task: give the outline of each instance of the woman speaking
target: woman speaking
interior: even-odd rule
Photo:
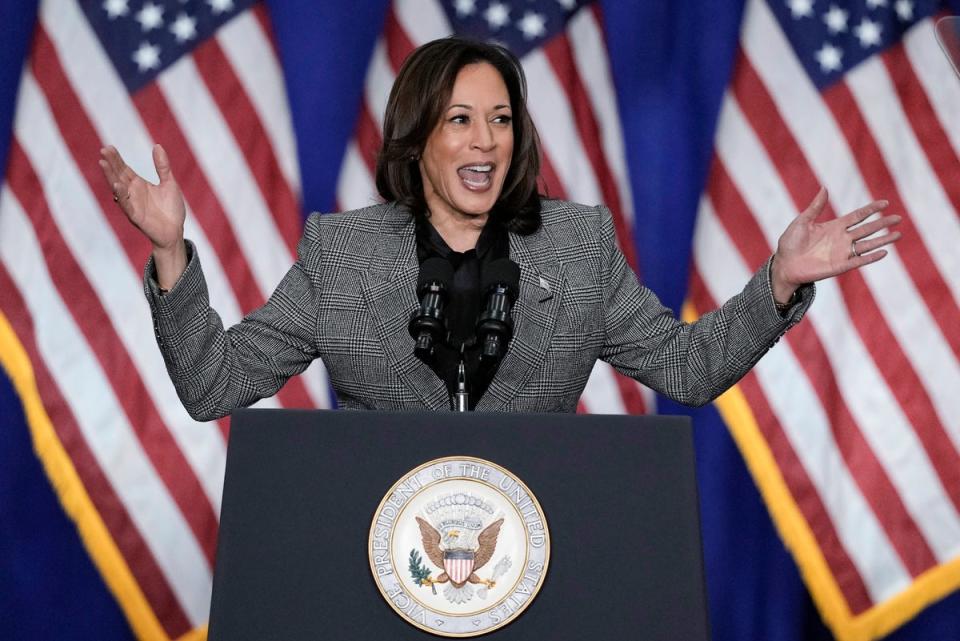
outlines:
[[[804,313],[814,299],[813,283],[880,260],[901,234],[889,231],[901,218],[889,215],[866,221],[888,205],[880,200],[825,223],[816,222],[828,198],[823,190],[781,235],[776,251],[737,295],[693,324],[680,323],[637,279],[617,247],[609,210],[544,198],[538,193],[539,141],[525,104],[526,82],[518,59],[498,46],[449,37],[421,46],[406,60],[395,81],[386,110],[375,181],[384,203],[359,210],[308,218],[296,260],[266,304],[227,330],[209,303],[199,254],[183,236],[185,205],[164,149],[156,145],[153,153],[160,184],[150,184],[130,169],[113,146],[102,149],[100,164],[117,204],[154,247],[145,271],[145,289],[153,314],[157,340],[180,398],[194,419],[211,420],[271,395],[318,357],[323,360],[342,408],[450,410],[452,398],[462,392],[471,409],[491,411],[573,412],[597,358],[671,398],[691,406],[707,403],[739,380]],[[489,286],[518,265],[520,283],[502,288],[513,315],[503,323],[510,342],[501,360],[485,358],[477,332]],[[436,344],[418,357],[408,325],[422,307],[419,294],[434,284],[445,302]],[[423,282],[439,266],[435,281]]]

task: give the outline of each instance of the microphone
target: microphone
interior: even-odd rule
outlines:
[[[520,269],[516,263],[508,258],[494,260],[484,271],[481,288],[485,295],[486,304],[484,310],[478,318],[476,326],[476,333],[481,345],[481,362],[486,365],[493,365],[502,358],[513,332],[513,321],[511,315],[512,306],[516,299],[519,287]]]
[[[445,339],[446,323],[444,312],[447,297],[453,278],[453,268],[448,260],[434,256],[425,261],[420,267],[417,290],[420,301],[419,309],[412,314],[408,327],[410,335],[415,339],[414,354],[424,362],[433,356],[435,343]]]

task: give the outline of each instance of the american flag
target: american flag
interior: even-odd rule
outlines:
[[[95,163],[98,147],[116,144],[136,172],[155,181],[148,150],[157,141],[168,150],[188,207],[185,232],[202,255],[212,303],[227,325],[262,303],[292,262],[301,224],[301,180],[281,67],[264,6],[247,0],[43,0],[32,47],[20,84],[9,163],[0,194],[0,341],[4,347],[3,362],[23,402],[37,453],[100,571],[140,639],[182,639],[202,636],[207,616],[225,457],[226,426],[197,425],[182,409],[155,345],[140,280],[149,245],[118,211]],[[621,246],[635,268],[631,201],[616,103],[599,10],[571,0],[532,2],[398,0],[392,4],[369,67],[356,133],[344,156],[337,194],[341,209],[365,205],[376,198],[370,175],[387,95],[402,59],[418,44],[456,32],[506,43],[522,56],[530,84],[530,108],[544,141],[544,189],[552,196],[609,205],[615,213]],[[591,379],[580,409],[595,412],[643,412],[652,406],[648,391],[602,364]],[[319,363],[260,405],[268,407],[326,407],[334,403]]]
[[[779,234],[823,184],[831,193],[830,215],[840,215],[875,198],[889,199],[892,211],[903,214],[904,240],[881,263],[818,285],[817,300],[806,317],[719,405],[823,616],[839,640],[877,639],[960,585],[960,257],[960,84],[933,37],[939,3],[908,0],[825,1],[817,0],[750,0],[746,6],[735,70],[724,97],[711,170],[698,213],[688,319],[736,293],[756,266],[775,249]]]
[[[265,10],[249,1],[159,2],[49,0],[41,3],[32,49],[20,83],[9,163],[0,198],[0,308],[25,356],[10,373],[24,402],[38,454],[95,561],[141,639],[174,639],[204,626],[207,617],[226,448],[225,428],[193,423],[179,403],[153,339],[149,311],[142,303],[141,273],[149,245],[119,213],[95,165],[98,148],[107,142],[119,146],[138,173],[156,179],[147,152],[156,140],[170,152],[189,209],[186,231],[203,256],[214,306],[229,324],[263,302],[292,262],[301,224],[298,164],[282,76]],[[327,406],[331,402],[322,369],[315,368],[290,383],[265,406]]]

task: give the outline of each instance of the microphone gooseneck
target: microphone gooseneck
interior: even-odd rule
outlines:
[[[445,339],[446,327],[445,307],[453,278],[453,268],[449,261],[442,258],[434,257],[423,262],[420,267],[417,289],[420,306],[412,315],[408,327],[411,336],[415,341],[414,354],[423,361],[429,361],[434,353],[435,345]]]
[[[494,260],[484,271],[481,286],[485,299],[485,306],[477,321],[476,333],[481,345],[480,360],[486,366],[498,363],[505,353],[507,344],[512,337],[513,329],[513,321],[511,311],[519,290],[520,268],[516,263],[508,258]]]

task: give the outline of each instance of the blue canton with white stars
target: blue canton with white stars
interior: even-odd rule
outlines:
[[[231,18],[255,4],[256,0],[84,0],[81,5],[99,39],[127,88],[131,93],[155,79],[158,74],[195,48]]]
[[[589,0],[443,0],[441,3],[456,34],[504,45],[519,57],[541,46],[564,29],[567,21],[580,7],[590,4]]]
[[[786,35],[814,84],[821,90],[832,84],[861,62],[899,42],[906,31],[916,23],[932,15],[942,7],[943,3],[936,0],[769,0],[770,5]]]

